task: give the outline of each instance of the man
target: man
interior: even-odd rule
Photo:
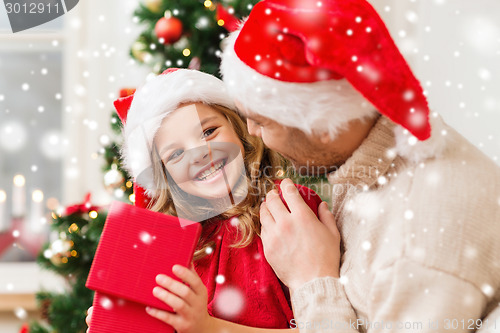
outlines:
[[[449,330],[464,332],[482,327],[491,330],[495,323],[487,316],[500,302],[500,168],[429,110],[423,90],[395,45],[380,17],[365,0],[327,0],[319,1],[265,0],[258,3],[239,31],[229,36],[223,55],[221,70],[228,89],[248,123],[250,132],[263,138],[265,143],[288,158],[298,170],[313,174],[326,173],[333,186],[333,215],[320,206],[320,224],[299,198],[290,182],[283,181],[284,197],[291,211],[286,209],[273,191],[261,208],[262,236],[266,257],[278,275],[291,289],[295,320],[291,325],[307,332],[325,331],[368,332],[387,330],[430,332]],[[340,253],[338,232],[343,243]]]

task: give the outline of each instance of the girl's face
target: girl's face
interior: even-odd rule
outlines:
[[[227,118],[215,109],[202,103],[184,104],[171,114],[164,118],[155,138],[157,149],[169,175],[181,190],[189,194],[210,200],[228,196],[238,181],[245,173],[243,158],[244,154],[243,145]]]

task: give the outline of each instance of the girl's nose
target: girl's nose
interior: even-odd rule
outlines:
[[[198,163],[206,163],[206,161],[209,157],[209,148],[207,144],[204,144],[204,145],[193,148],[188,151],[188,153],[190,156],[191,163],[195,164]]]

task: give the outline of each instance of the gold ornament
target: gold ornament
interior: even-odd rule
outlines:
[[[104,184],[106,188],[109,192],[111,192],[118,188],[120,188],[125,180],[122,173],[118,170],[116,165],[112,163],[111,170],[107,171],[104,176]]]
[[[141,41],[137,41],[135,42],[134,42],[131,48],[131,52],[134,57],[135,58],[141,62],[146,62],[147,59],[151,57],[150,53],[146,51],[148,47],[142,42]]]
[[[49,249],[50,253],[50,262],[56,266],[60,266],[68,262],[68,257],[71,257],[71,248],[73,247],[74,243],[71,241],[61,239],[57,239],[51,244]]]
[[[145,5],[147,9],[154,13],[160,13],[161,11],[162,4],[162,0],[145,0]]]

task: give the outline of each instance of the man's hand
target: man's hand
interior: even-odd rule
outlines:
[[[291,180],[286,179],[281,182],[281,192],[291,212],[289,212],[281,200],[276,190],[270,191],[260,209],[260,218],[262,226],[262,240],[266,258],[282,282],[288,286],[292,291],[307,282],[317,277],[322,277],[326,276],[339,277],[340,255],[340,235],[333,214],[328,210],[328,206],[324,201],[319,207],[319,220],[307,205]]]

